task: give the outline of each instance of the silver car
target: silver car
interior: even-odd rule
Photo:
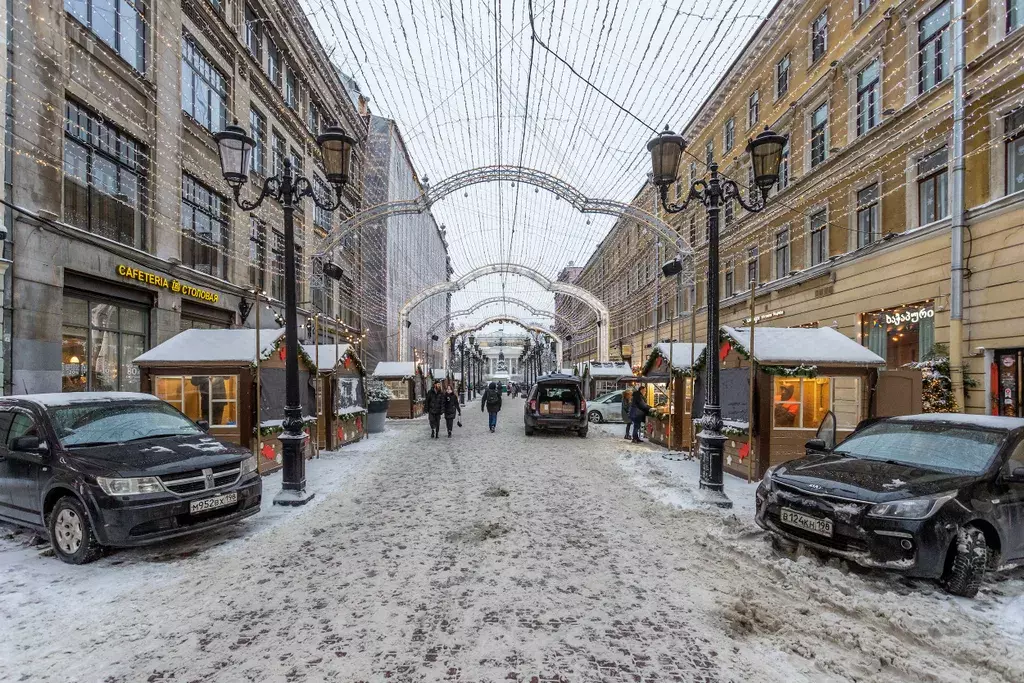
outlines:
[[[598,397],[588,402],[588,420],[593,423],[612,422],[620,423],[623,422],[621,412],[623,396],[623,390],[618,390]]]

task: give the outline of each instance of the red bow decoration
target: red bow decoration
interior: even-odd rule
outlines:
[[[659,368],[661,367],[662,363],[662,358],[659,356],[656,361],[656,367]]]
[[[280,360],[284,361],[286,357],[286,348],[282,346],[282,347],[279,348],[278,353]]]
[[[362,417],[357,415],[356,420],[356,426],[357,430],[362,430],[363,427],[362,422]]]
[[[749,443],[742,443],[738,450],[739,457],[741,462],[747,457],[749,456],[750,451],[750,447]]]
[[[344,439],[344,432],[342,428],[343,427],[338,427],[337,432],[337,437],[340,441]]]
[[[719,354],[720,356],[720,361],[724,361],[726,357],[732,349],[731,343],[727,341],[722,344]]]
[[[344,360],[344,368],[349,369],[351,365],[351,357],[347,356],[346,356]]]
[[[260,451],[262,456],[269,460],[275,460],[276,456],[275,452],[272,446],[268,443],[264,443]]]

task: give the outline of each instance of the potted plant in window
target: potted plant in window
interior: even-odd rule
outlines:
[[[393,397],[391,390],[383,381],[369,378],[366,382],[367,418],[367,433],[379,433],[384,431],[384,424],[390,401]]]

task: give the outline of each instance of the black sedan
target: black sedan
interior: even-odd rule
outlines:
[[[28,395],[0,399],[0,520],[48,533],[55,555],[66,563],[81,564],[97,558],[103,546],[139,546],[227,524],[255,514],[260,509],[262,486],[255,459],[249,451],[211,438],[202,427],[163,401],[147,394],[107,393]]]
[[[834,445],[834,422],[807,445],[808,456],[770,468],[757,491],[757,523],[779,537],[845,558],[861,566],[899,571],[907,575],[940,580],[948,592],[973,598],[986,571],[1024,563],[1024,419],[956,414],[931,414],[874,420],[864,423],[838,446]]]

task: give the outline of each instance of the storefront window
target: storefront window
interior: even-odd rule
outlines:
[[[85,298],[65,296],[63,308],[62,343],[62,391],[139,391],[139,370],[131,361],[146,350],[146,332],[148,325],[148,311],[106,301],[91,301]]]
[[[908,363],[924,359],[931,353],[935,342],[934,333],[934,304],[931,300],[898,308],[872,312],[862,315],[862,342],[875,353],[885,359],[889,369],[898,369]]]
[[[211,426],[232,427],[238,425],[238,415],[237,376],[162,376],[155,378],[154,392],[156,396],[172,405],[194,421],[207,420]]]
[[[803,378],[795,377],[775,377],[774,386],[774,404],[773,411],[775,428],[788,429],[816,429],[828,411],[833,410],[833,387],[836,380],[830,377]],[[848,387],[844,387],[844,391],[849,391]]]
[[[385,380],[385,384],[389,387],[395,399],[408,400],[409,398],[408,385],[409,387],[408,381],[404,380]]]
[[[1013,417],[1021,417],[1021,397],[1022,363],[1024,359],[1024,350],[1017,349],[1015,350],[1001,351],[996,353],[993,374],[997,379],[997,384],[993,398],[993,412],[999,415]]]

